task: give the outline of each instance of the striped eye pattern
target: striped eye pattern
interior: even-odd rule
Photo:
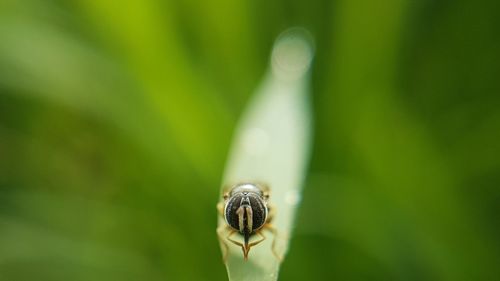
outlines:
[[[270,222],[274,216],[274,208],[268,207],[269,189],[266,185],[251,183],[241,183],[233,186],[224,192],[222,201],[218,205],[219,214],[223,217],[225,224],[216,229],[221,243],[225,248],[224,261],[229,250],[229,242],[242,248],[244,260],[247,260],[250,248],[257,245],[266,239],[262,231],[266,230],[276,236],[276,231]],[[273,239],[272,248],[273,254],[281,261],[280,256],[276,253],[275,244],[275,239]],[[231,238],[238,234],[244,240]],[[254,236],[258,237],[257,239],[249,240]]]

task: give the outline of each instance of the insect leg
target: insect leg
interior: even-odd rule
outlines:
[[[273,255],[281,262],[283,258],[278,253],[276,249],[276,241],[278,234],[276,228],[275,228],[270,224],[266,224],[265,227],[268,230],[274,235],[271,248],[272,248]]]
[[[217,210],[220,216],[223,217],[224,217],[224,204],[223,202],[219,202],[217,205]]]
[[[230,238],[236,231],[232,229],[230,234],[226,236],[226,239],[233,243],[234,244],[241,247],[244,255],[244,259],[247,260],[248,256],[249,248],[246,248],[244,244],[235,240],[234,240]]]
[[[274,205],[272,204],[267,204],[268,211],[267,220],[266,218],[266,223],[271,223],[276,214],[276,209]]]
[[[261,236],[262,239],[259,240],[251,243],[249,243],[249,248],[258,244],[265,240],[267,238],[259,231],[257,231],[256,234],[260,236]]]
[[[228,230],[227,226],[223,226],[225,225],[218,227],[216,231],[217,233],[220,244],[222,245],[224,249],[223,252],[223,262],[226,263],[229,250],[229,246],[228,245],[224,240],[223,232]]]
[[[268,185],[267,184],[262,182],[258,182],[257,184],[261,189],[263,193],[263,197],[266,199],[264,200],[268,200],[269,198],[270,189]]]

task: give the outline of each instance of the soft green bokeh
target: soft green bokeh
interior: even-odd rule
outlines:
[[[226,280],[215,231],[218,194],[229,143],[239,116],[266,71],[269,53],[275,36],[288,27],[298,25],[308,28],[316,39],[316,56],[312,71],[312,96],[315,132],[311,164],[290,250],[281,270],[281,280],[498,280],[500,273],[500,47],[498,7],[497,1],[400,1],[394,0],[228,1],[124,1],[0,0],[0,281],[40,280]]]

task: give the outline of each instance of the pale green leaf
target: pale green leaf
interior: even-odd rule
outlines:
[[[223,186],[243,182],[264,182],[271,188],[270,203],[276,208],[276,215],[272,222],[278,233],[276,237],[268,230],[263,233],[267,238],[264,242],[252,248],[249,254],[249,259],[245,261],[240,248],[231,244],[226,263],[229,280],[276,280],[281,262],[273,254],[271,247],[273,239],[276,239],[276,250],[282,258],[286,254],[291,236],[296,209],[300,200],[302,183],[305,175],[310,147],[311,123],[308,99],[309,89],[309,69],[313,55],[312,41],[305,30],[295,28],[287,31],[278,38],[274,46],[271,58],[270,69],[242,117],[235,135],[226,167]],[[226,223],[220,217],[219,226]]]

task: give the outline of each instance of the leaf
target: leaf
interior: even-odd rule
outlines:
[[[296,209],[300,200],[301,188],[304,178],[310,149],[311,121],[308,101],[309,87],[309,69],[313,55],[312,41],[305,29],[293,28],[279,36],[273,48],[270,69],[249,105],[240,122],[235,135],[225,171],[223,186],[243,182],[263,182],[270,186],[271,192],[269,202],[276,208],[276,215],[272,222],[277,231],[276,238],[268,230],[263,233],[268,239],[251,249],[248,261],[244,261],[241,248],[228,243],[230,249],[227,255],[226,264],[229,280],[276,280],[281,262],[272,254],[272,240],[276,239],[276,250],[282,258],[287,252]],[[224,218],[219,217],[219,226],[225,224]],[[225,249],[221,247],[223,254]]]

